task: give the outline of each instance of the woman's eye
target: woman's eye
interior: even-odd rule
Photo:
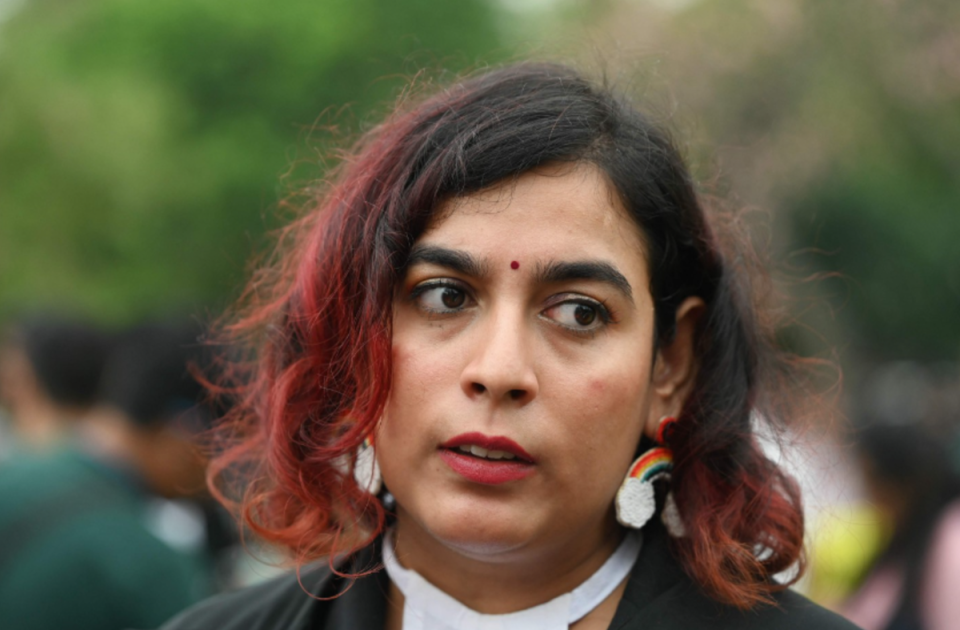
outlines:
[[[578,331],[591,331],[601,327],[610,321],[610,317],[606,309],[602,304],[583,300],[575,301],[571,300],[556,305],[547,309],[544,313],[547,317],[568,328]]]
[[[452,284],[427,284],[415,288],[413,296],[421,308],[431,312],[440,313],[456,311],[461,309],[466,305],[468,297],[467,293],[464,289]]]

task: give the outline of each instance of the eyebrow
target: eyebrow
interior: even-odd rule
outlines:
[[[418,245],[413,248],[408,257],[406,267],[410,267],[419,263],[428,263],[447,268],[465,275],[473,277],[482,277],[487,275],[489,268],[487,264],[473,257],[467,252],[429,245]]]
[[[552,284],[575,280],[585,280],[598,282],[609,285],[624,295],[628,300],[633,301],[632,287],[626,277],[612,265],[607,262],[592,260],[580,261],[555,261],[545,264],[538,264],[535,279],[537,284]],[[422,262],[447,268],[470,277],[485,277],[489,271],[489,265],[466,252],[432,245],[416,245],[410,253],[407,260],[406,268]]]
[[[604,283],[616,289],[632,302],[633,300],[632,288],[627,278],[612,265],[604,261],[586,260],[585,261],[551,262],[545,265],[538,265],[536,277],[537,282],[546,284],[557,283],[574,280],[586,280]]]

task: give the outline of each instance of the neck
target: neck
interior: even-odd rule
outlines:
[[[24,405],[15,412],[13,416],[14,427],[20,440],[30,449],[42,449],[52,446],[59,442],[68,427],[83,414],[84,410],[76,408],[56,405],[39,400],[36,404]]]
[[[85,450],[99,458],[112,461],[123,462],[130,460],[130,449],[131,435],[123,416],[110,408],[98,408],[77,425],[75,433],[78,440]]]
[[[572,532],[563,539],[549,546],[535,546],[487,556],[464,553],[438,540],[413,521],[401,508],[398,513],[395,543],[397,560],[406,568],[414,570],[432,584],[469,608],[484,614],[502,614],[515,612],[542,604],[574,589],[596,572],[613,553],[623,538],[623,532],[611,518],[598,523],[587,532]]]

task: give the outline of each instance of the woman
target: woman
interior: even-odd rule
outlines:
[[[232,330],[258,347],[229,430],[237,440],[213,467],[215,482],[251,479],[241,500],[247,523],[258,535],[291,549],[299,561],[327,558],[291,577],[208,603],[172,622],[168,628],[632,628],[636,627],[839,628],[850,626],[787,591],[771,577],[799,562],[803,522],[795,485],[760,453],[751,435],[751,413],[759,406],[764,337],[716,243],[682,161],[666,134],[621,100],[560,65],[519,64],[470,79],[397,114],[363,138],[313,211],[287,233],[296,243],[253,286],[251,310]],[[654,514],[664,506],[671,535]]]

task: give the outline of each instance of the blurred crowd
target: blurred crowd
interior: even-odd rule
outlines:
[[[149,321],[123,330],[108,331],[76,317],[37,315],[6,324],[0,337],[0,628],[152,628],[204,596],[258,580],[238,539],[236,523],[209,496],[204,481],[204,437],[217,415],[196,376],[210,371],[212,363],[199,326],[188,320]],[[812,598],[841,612],[867,630],[943,630],[960,627],[960,449],[960,384],[955,363],[932,367],[910,363],[882,365],[858,389],[848,425],[820,448],[806,466],[829,477],[829,487],[840,489],[826,498],[823,481],[808,482],[809,520],[809,572],[801,588]],[[261,578],[270,571],[258,564]]]
[[[214,413],[193,373],[206,367],[200,328],[189,321],[149,321],[121,331],[107,331],[76,317],[36,315],[8,324],[0,337],[0,407],[4,413],[0,441],[0,628],[153,628],[195,601],[229,585],[235,580],[236,524],[206,494],[202,437]]]
[[[876,367],[853,392],[849,421],[836,441],[838,447],[833,455],[852,465],[852,476],[841,480],[847,487],[846,499],[819,513],[810,525],[808,596],[839,611],[866,630],[948,630],[960,628],[960,422],[960,378],[956,363],[945,362],[929,365],[913,362],[893,362]]]

